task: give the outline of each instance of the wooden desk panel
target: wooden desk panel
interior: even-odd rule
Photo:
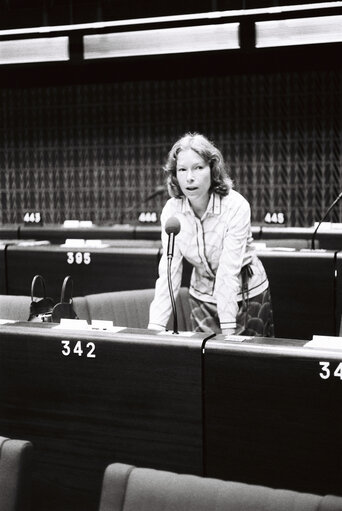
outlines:
[[[0,241],[0,294],[7,294],[7,282],[6,263],[6,242],[4,242]]]
[[[1,225],[0,228],[0,238],[1,240],[8,239],[18,239],[19,225],[9,224],[7,225]]]
[[[68,238],[101,239],[133,239],[160,240],[161,236],[161,227],[159,224],[155,225],[123,225],[119,224],[111,226],[101,226],[66,228],[61,225],[55,225],[54,224],[41,226],[9,225],[0,227],[0,239],[8,238],[48,240],[54,243],[62,243]],[[310,241],[314,231],[314,227],[290,227],[264,226],[252,225],[252,232],[253,238],[260,241],[277,240],[281,247],[281,240],[289,240],[293,239]],[[319,247],[331,250],[338,249],[342,249],[342,229],[333,228],[328,229],[321,225],[315,238],[319,243]]]
[[[133,330],[114,334],[93,332],[52,330],[50,325],[23,324],[23,326],[2,326],[0,334],[0,430],[3,435],[31,440],[34,446],[33,491],[33,510],[38,511],[97,511],[104,468],[110,463],[118,461],[125,463],[202,475],[202,399],[201,346],[205,336],[177,337],[160,336],[153,332]],[[63,357],[61,340],[68,340],[73,348],[79,340],[84,351],[82,355],[75,353]],[[94,342],[96,358],[88,358],[87,342]]]
[[[66,239],[70,238],[73,239],[133,239],[134,237],[135,230],[134,226],[128,225],[99,226],[87,227],[78,227],[72,228],[59,225],[45,225],[47,226],[31,227],[22,226],[19,228],[18,237],[21,239],[25,239],[48,240],[55,244],[64,243]]]
[[[47,294],[59,301],[61,287],[64,277],[70,273],[74,282],[74,296],[110,291],[150,288],[154,288],[158,273],[158,263],[161,250],[159,241],[147,240],[111,240],[105,248],[90,248],[63,247],[56,245],[23,247],[15,245],[7,247],[7,294],[29,295],[32,277],[38,273],[45,277],[47,285]],[[271,287],[276,337],[311,339],[313,334],[338,335],[339,319],[342,313],[342,300],[338,298],[339,289],[335,280],[335,252],[325,251],[280,251],[271,249],[258,251],[259,256],[265,266]],[[182,286],[189,286],[191,267],[185,260],[182,282]],[[85,264],[84,253],[90,254],[90,264]],[[73,263],[68,265],[69,253],[73,254]],[[83,259],[79,265],[76,260],[77,252]]]
[[[335,252],[310,251],[306,252],[281,252],[269,250],[257,252],[265,267],[269,279],[272,299],[276,337],[300,339],[311,339],[313,334],[330,335],[336,335],[335,306]]]
[[[341,433],[342,409],[340,405],[342,398],[342,382],[340,376],[332,376],[323,380],[319,375],[322,370],[319,361],[328,361],[333,372],[342,361],[342,352],[301,348],[301,341],[293,341],[293,348],[286,340],[282,346],[280,340],[258,340],[270,345],[247,344],[237,345],[216,339],[207,341],[205,349],[205,452],[204,456],[207,476],[321,494],[342,494],[342,437]]]
[[[313,227],[272,227],[262,226],[259,239],[262,240],[278,239],[281,247],[281,239],[305,239],[310,241],[310,249],[311,247],[311,241],[315,228]],[[316,235],[316,239],[319,244],[319,249],[338,250],[342,249],[342,229],[332,228],[328,229],[321,225]]]
[[[281,251],[271,250],[258,250],[258,255],[265,267],[270,284],[271,291],[275,326],[275,336],[283,338],[306,339],[311,339],[313,334],[332,335],[337,335],[336,314],[342,314],[342,300],[336,305],[335,274],[335,252],[305,251]],[[182,286],[189,286],[192,267],[186,262],[184,266]]]
[[[8,239],[0,239],[0,294],[8,294],[8,279],[7,252],[8,246],[12,245],[16,245],[21,242],[13,237]]]
[[[128,239],[161,240],[161,228],[160,224],[156,225],[122,225],[118,224],[111,226],[102,226],[66,228],[60,225],[50,225],[33,227],[21,226],[17,227],[17,231],[12,230],[16,237],[23,239],[49,240],[53,243],[64,243],[67,238],[102,239]],[[260,239],[261,228],[258,226],[252,226],[252,232],[254,239]]]
[[[56,245],[40,246],[9,246],[7,254],[7,264],[8,294],[21,295],[26,295],[30,294],[31,281],[35,274],[40,274],[46,279],[47,294],[56,300],[59,300],[63,280],[66,275],[70,275],[73,279],[73,296],[82,296],[93,293],[135,289],[153,288],[158,272],[159,242],[148,241],[142,246],[140,240],[127,240],[126,246],[110,246],[104,248],[82,247],[64,247]],[[132,246],[133,242],[138,246]],[[148,242],[151,246],[145,246]]]
[[[335,314],[336,330],[336,334],[342,336],[342,251],[336,254],[336,274],[335,283],[336,301]]]

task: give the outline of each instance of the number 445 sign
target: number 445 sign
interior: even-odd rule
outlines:
[[[334,371],[333,368],[330,368],[330,362],[324,361],[319,362],[319,363],[321,367],[321,371],[318,375],[323,379],[328,379],[332,375],[335,377],[340,378],[341,381],[342,379],[342,362],[339,363],[335,369]]]

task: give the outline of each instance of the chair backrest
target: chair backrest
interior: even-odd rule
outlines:
[[[154,289],[131,290],[103,293],[88,295],[84,297],[75,297],[73,301],[75,311],[79,319],[86,319],[89,323],[92,319],[113,321],[115,325],[133,328],[146,328],[148,323],[150,304],[154,296]],[[190,316],[190,308],[188,288],[181,288],[176,301],[178,321],[178,328],[182,331],[191,331]],[[172,329],[172,322],[170,318],[168,326]]]
[[[320,496],[286,490],[278,490],[265,487],[234,482],[228,482],[214,479],[144,468],[139,468],[118,463],[107,466],[104,476],[99,511],[232,511],[342,511],[342,498],[333,496]]]
[[[30,311],[31,296],[2,295],[0,295],[0,319],[5,319],[19,321],[27,321]]]
[[[86,296],[76,297],[73,300],[74,309],[79,319],[85,319],[90,323],[93,319],[113,321],[115,325],[133,328],[146,328],[148,323],[149,313],[149,308],[154,296],[154,288],[149,289],[133,290],[91,294]],[[29,296],[0,295],[0,319],[4,319],[20,321],[27,321],[29,315],[31,299]],[[190,308],[188,288],[185,287],[180,289],[176,302],[178,321],[178,327],[180,331],[191,331],[190,314],[191,310]],[[168,323],[168,328],[172,330],[172,317]]]
[[[11,439],[0,436],[0,511],[28,511],[30,508],[30,478],[31,466],[32,444],[28,441]]]

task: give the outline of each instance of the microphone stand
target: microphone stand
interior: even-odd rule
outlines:
[[[165,231],[168,235],[167,260],[167,275],[169,291],[171,302],[173,314],[173,319],[174,323],[173,334],[179,334],[178,329],[177,312],[176,307],[172,285],[171,272],[171,267],[174,249],[175,236],[179,233],[181,226],[179,221],[176,217],[172,217],[167,220],[165,227]]]
[[[314,250],[314,243],[315,239],[318,229],[323,221],[324,221],[330,212],[333,208],[339,201],[342,197],[342,191],[328,209],[326,213],[322,219],[319,222],[312,236],[311,243],[311,249]]]
[[[178,326],[177,311],[174,297],[172,284],[171,273],[172,255],[168,255],[168,260],[167,273],[169,292],[171,300],[172,307],[173,313],[173,334],[178,334]]]

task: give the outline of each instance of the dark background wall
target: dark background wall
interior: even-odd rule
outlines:
[[[342,70],[340,62],[341,45],[327,45],[269,51],[209,52],[202,54],[112,60],[96,63],[45,65],[7,66],[0,70],[0,186],[1,201],[0,223],[21,223],[25,211],[40,211],[45,223],[58,223],[71,218],[90,220],[96,223],[136,222],[139,210],[147,209],[159,212],[167,197],[166,193],[144,204],[145,198],[164,182],[162,168],[168,151],[175,140],[187,131],[199,131],[211,138],[221,149],[229,165],[236,188],[251,202],[254,224],[263,222],[266,212],[284,212],[289,226],[309,226],[320,217],[341,190],[342,174]],[[329,220],[341,221],[342,205],[331,214]]]

